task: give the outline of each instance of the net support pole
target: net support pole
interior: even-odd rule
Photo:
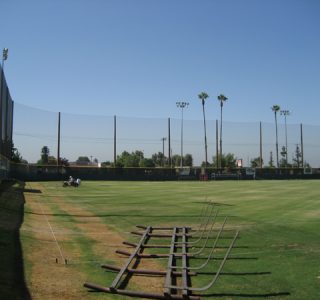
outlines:
[[[57,140],[58,138],[57,143],[57,170],[59,174],[60,157],[60,128],[61,116],[61,112],[58,112],[58,135]]]
[[[260,120],[260,156],[259,161],[260,167],[261,169],[263,165],[262,154],[263,150],[262,149],[262,124]]]
[[[116,165],[116,115],[114,115],[114,168]]]
[[[300,130],[301,146],[301,165],[303,169],[304,166],[304,158],[303,143],[303,126],[301,122],[300,126]]]
[[[219,157],[218,142],[218,120],[216,120],[216,168],[220,167],[219,166]]]
[[[170,122],[170,118],[168,118],[168,165],[171,166],[172,166],[171,163],[171,135]]]

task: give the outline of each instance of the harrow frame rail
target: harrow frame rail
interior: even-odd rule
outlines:
[[[190,227],[185,226],[181,227],[166,227],[136,226],[140,229],[144,229],[144,232],[131,232],[142,237],[137,243],[124,242],[123,244],[134,248],[131,253],[117,249],[116,253],[128,256],[125,262],[121,268],[103,264],[102,268],[117,272],[117,275],[109,287],[103,286],[88,282],[84,283],[84,287],[94,290],[103,292],[142,298],[153,299],[182,299],[199,300],[201,295],[192,294],[195,292],[204,292],[212,287],[216,282],[227,260],[240,232],[236,232],[215,274],[210,282],[206,285],[202,287],[196,287],[192,286],[192,276],[196,276],[198,271],[205,267],[214,259],[213,254],[219,240],[226,224],[227,218],[225,218],[216,236],[212,235],[218,213],[217,211],[212,219],[213,208],[213,204],[209,203],[206,208],[202,208],[202,222],[198,228],[194,230]],[[129,274],[152,275],[164,276],[163,292],[148,292],[125,289],[118,287],[122,278]],[[168,258],[167,268],[165,271],[130,268],[134,261],[144,258],[154,259],[159,258]],[[209,237],[215,240],[207,257],[203,257],[207,260],[202,265],[195,267],[190,267],[188,263],[191,258],[199,256],[207,245]],[[171,237],[171,243],[168,245],[158,244],[148,245],[149,240],[153,238],[167,238]],[[149,249],[152,248],[169,248],[169,253],[149,254],[143,253],[144,249]],[[202,247],[197,251],[193,253],[188,251],[189,249],[204,239]],[[196,244],[187,240],[192,237],[197,240]],[[155,233],[155,231],[168,231],[172,233]],[[212,223],[209,230],[206,230],[211,219]],[[181,278],[179,286],[177,283],[177,277]],[[207,208],[211,205],[211,209]],[[205,232],[207,236],[204,238]]]

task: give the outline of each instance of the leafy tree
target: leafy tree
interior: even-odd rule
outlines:
[[[76,159],[76,164],[79,165],[89,165],[90,163],[90,159],[86,156],[79,156],[77,160]]]
[[[274,165],[273,154],[271,150],[270,155],[270,156],[268,164],[269,167],[274,167]]]
[[[260,166],[260,157],[257,157],[255,158],[250,161],[252,169],[253,168],[259,168]],[[263,165],[263,161],[262,159],[262,163]]]
[[[302,166],[302,153],[300,149],[299,145],[296,145],[296,149],[292,160],[293,160],[293,166],[299,168]]]
[[[175,166],[180,166],[181,164],[181,156],[177,154],[175,155],[173,155],[172,158],[172,165]]]
[[[158,167],[163,166],[163,162],[165,157],[164,156],[162,152],[160,152],[152,154],[151,160],[152,159],[154,165]]]
[[[25,160],[23,158],[17,148],[15,148],[13,143],[12,142],[11,153],[11,161],[17,163],[23,163],[27,164],[28,162]]]
[[[11,160],[13,162],[17,163],[21,163],[22,159],[22,157],[18,150],[16,149],[15,149],[12,155]]]
[[[280,163],[280,167],[292,167],[292,165],[287,162],[287,153],[286,148],[287,147],[283,146],[280,153],[281,155]]]
[[[61,158],[60,156],[60,164],[63,166],[69,166],[70,165],[68,159],[64,158]]]
[[[237,159],[234,154],[230,153],[226,153],[228,154],[222,154],[221,157],[221,168],[236,168],[236,161]],[[214,155],[213,160],[213,167],[218,167],[218,161],[219,161]]]
[[[153,159],[148,158],[145,158],[141,159],[139,163],[139,167],[149,168],[154,167],[155,167],[155,165]]]
[[[111,167],[113,165],[110,161],[106,161],[101,163],[101,167]]]
[[[130,153],[126,151],[123,151],[122,154],[117,156],[117,160],[116,165],[118,167],[139,167],[140,159],[141,161],[144,157],[144,155],[142,151],[137,150],[134,152]]]
[[[192,167],[193,165],[193,158],[191,154],[186,154],[184,157],[184,165],[187,166]]]
[[[41,150],[41,158],[42,159],[38,160],[37,164],[42,165],[57,165],[57,160],[54,156],[50,156],[50,151],[48,147],[47,146],[43,146]]]
[[[57,165],[57,159],[53,156],[48,156],[48,165]]]
[[[191,154],[186,154],[183,158],[184,162],[184,166],[188,166],[189,167],[193,166],[193,158]],[[178,167],[182,166],[181,165],[181,156],[177,154],[172,156],[172,165]]]
[[[48,146],[43,146],[41,150],[41,158],[39,162],[38,160],[38,164],[40,161],[40,164],[48,164],[50,150],[49,150]]]
[[[18,150],[17,151],[16,147],[12,154],[11,161],[17,163],[27,163],[27,161],[23,159],[23,158]]]

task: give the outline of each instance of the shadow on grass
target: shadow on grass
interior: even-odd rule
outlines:
[[[202,201],[198,202],[192,202],[198,204],[202,204],[206,205],[206,204],[218,206],[234,206],[234,204],[230,204],[215,202],[209,203],[208,201],[204,202],[206,201]]]
[[[253,299],[262,298],[281,297],[285,296],[289,296],[292,295],[288,292],[278,292],[274,293],[257,294],[237,293],[220,293],[200,294],[192,294],[196,296],[201,296],[201,298],[209,298],[214,297],[212,298],[225,297],[230,297],[249,298],[255,298]]]
[[[219,276],[223,275],[224,276],[248,276],[265,275],[271,275],[272,273],[267,271],[265,272],[220,272],[220,274]],[[203,272],[199,271],[201,272],[197,272],[197,274],[206,275],[216,275],[216,272]]]
[[[101,217],[99,218],[110,217],[122,217],[139,218],[143,217],[144,218],[162,218],[166,219],[179,218],[199,218],[199,215],[178,215],[162,214],[156,215],[146,212],[146,214],[138,214],[134,213],[130,214],[124,213],[126,214],[117,214],[113,213],[103,214],[98,214],[98,213],[93,215],[83,214],[78,214],[56,213],[52,213],[46,214],[29,211],[25,211],[25,214],[39,215],[44,216],[48,216],[63,217],[70,218],[68,217],[77,218],[89,218],[87,219]],[[224,215],[220,215],[219,218],[221,218],[225,217]]]
[[[29,300],[31,297],[26,285],[24,275],[24,268],[22,250],[20,238],[20,228],[23,222],[24,212],[24,206],[25,200],[23,194],[24,183],[19,183],[19,188],[17,189],[12,186],[17,182],[9,181],[2,181],[0,184],[0,206],[5,209],[0,209],[0,257],[2,258],[0,266],[0,299],[20,299]]]

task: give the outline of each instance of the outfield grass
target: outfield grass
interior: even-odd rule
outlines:
[[[34,291],[36,280],[38,290],[42,281],[36,278],[36,272],[51,272],[55,267],[62,274],[60,280],[67,280],[62,276],[70,276],[68,286],[65,291],[60,291],[66,298],[111,299],[125,299],[121,297],[88,292],[82,285],[85,280],[109,286],[115,275],[99,268],[100,263],[118,264],[110,253],[116,250],[115,240],[111,241],[102,231],[107,228],[122,240],[136,241],[137,239],[129,234],[129,230],[135,230],[135,225],[196,225],[203,203],[208,200],[218,203],[220,219],[227,215],[229,228],[240,231],[240,237],[231,255],[232,259],[228,260],[218,281],[204,299],[211,299],[218,297],[224,299],[256,299],[273,297],[277,299],[320,299],[320,181],[312,181],[292,180],[290,181],[223,181],[201,182],[132,182],[84,181],[80,188],[62,188],[60,182],[27,183],[27,188],[40,189],[41,193],[26,195],[25,217],[21,235],[28,287],[34,299],[40,299],[49,290],[39,293]],[[56,265],[54,259],[60,256],[48,228],[48,221],[54,230],[59,246],[69,262],[68,266]],[[213,275],[199,275],[194,281],[194,285],[205,285]],[[49,247],[46,255],[39,250],[44,247]],[[160,266],[166,266],[167,260],[159,260]],[[45,257],[35,257],[36,252]],[[60,292],[51,296],[53,300]],[[45,238],[39,235],[47,233]],[[45,270],[40,269],[38,262]],[[50,281],[50,277],[44,280]]]

